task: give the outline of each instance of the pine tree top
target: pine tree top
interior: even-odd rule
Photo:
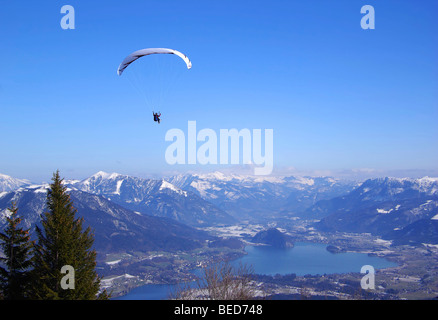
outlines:
[[[47,195],[47,211],[43,213],[41,224],[43,229],[37,228],[38,242],[36,246],[35,257],[35,270],[36,278],[40,278],[41,285],[37,292],[38,297],[45,298],[68,299],[95,299],[99,290],[100,280],[95,270],[96,264],[96,252],[92,247],[95,240],[90,227],[83,229],[83,218],[76,218],[77,211],[74,207],[63,181],[57,170],[53,176]],[[62,289],[60,283],[64,275],[60,270],[67,265],[73,267],[75,272],[75,290]]]

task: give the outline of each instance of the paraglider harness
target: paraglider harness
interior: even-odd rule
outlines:
[[[160,112],[158,113],[154,113],[153,111],[154,121],[160,123],[160,118],[161,114]]]

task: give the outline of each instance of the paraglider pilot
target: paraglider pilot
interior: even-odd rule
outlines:
[[[153,111],[154,121],[160,123],[160,119],[161,113],[154,113]]]

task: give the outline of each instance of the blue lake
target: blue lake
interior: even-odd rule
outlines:
[[[327,244],[305,243],[296,243],[294,247],[289,249],[281,249],[264,246],[249,246],[244,249],[249,253],[247,255],[234,261],[233,263],[240,263],[254,266],[254,273],[271,275],[280,274],[289,274],[294,273],[298,276],[309,274],[313,275],[320,274],[359,272],[364,265],[370,265],[377,269],[396,266],[396,264],[387,260],[382,258],[369,256],[366,254],[349,252],[345,253],[333,254],[326,250]]]
[[[364,265],[370,265],[377,269],[392,267],[396,266],[396,264],[385,259],[371,256],[361,253],[353,253],[349,252],[345,253],[333,254],[326,250],[327,245],[323,244],[307,243],[295,243],[294,248],[284,249],[280,249],[267,246],[249,246],[245,248],[248,254],[240,258],[233,261],[231,265],[238,266],[240,263],[252,266],[255,273],[271,275],[280,274],[289,274],[294,273],[298,276],[309,274],[313,275],[320,274],[359,272]],[[173,287],[169,285],[145,285],[134,289],[124,296],[117,298],[119,300],[156,300],[167,299]]]

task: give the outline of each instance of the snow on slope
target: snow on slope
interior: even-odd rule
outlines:
[[[0,173],[0,192],[6,192],[15,190],[22,186],[29,185],[31,181],[24,179],[19,179],[11,177],[7,175],[3,174]]]

